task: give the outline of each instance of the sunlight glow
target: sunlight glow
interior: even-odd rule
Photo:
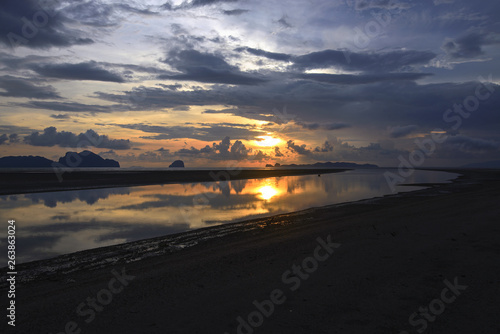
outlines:
[[[261,146],[268,147],[272,147],[277,145],[282,141],[281,139],[266,135],[267,136],[260,136],[256,137],[261,139],[260,140],[256,140],[255,143],[256,145]]]
[[[268,200],[277,195],[279,192],[277,189],[272,186],[268,185],[262,187],[258,190],[261,194],[261,196],[260,197],[265,200]]]

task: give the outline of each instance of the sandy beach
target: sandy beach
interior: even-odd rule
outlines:
[[[320,208],[136,242],[66,255],[58,258],[19,265],[16,292],[16,327],[7,326],[5,318],[0,327],[3,333],[330,333],[500,333],[497,308],[500,302],[500,228],[499,223],[500,173],[465,171],[463,176],[451,184],[437,185],[424,190]],[[6,280],[2,280],[0,293],[7,294]]]

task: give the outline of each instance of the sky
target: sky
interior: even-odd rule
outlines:
[[[176,0],[119,1],[49,0],[2,0],[0,6],[0,156],[38,155],[56,160],[67,152],[89,150],[105,158],[115,159],[124,167],[166,167],[175,160],[182,159],[187,167],[218,166],[263,166],[268,163],[297,164],[331,161],[343,161],[393,166],[408,160],[416,166],[455,166],[500,159],[500,2],[487,0],[304,0],[300,1]]]

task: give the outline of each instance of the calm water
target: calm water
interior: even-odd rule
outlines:
[[[384,170],[370,170],[366,169],[333,174],[298,176],[219,182],[163,185],[40,193],[9,196],[0,196],[0,217],[5,230],[0,232],[1,261],[0,268],[6,265],[6,244],[7,220],[16,219],[16,247],[18,263],[47,258],[81,250],[100,247],[248,219],[295,211],[308,208],[381,196],[391,193],[383,176]],[[408,182],[443,182],[455,178],[456,174],[426,171],[416,171]],[[411,191],[421,187],[398,187],[398,191]]]

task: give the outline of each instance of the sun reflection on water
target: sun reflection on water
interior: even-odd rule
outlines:
[[[258,189],[258,192],[260,192],[260,198],[261,198],[267,201],[268,200],[277,195],[279,192],[276,188],[270,185],[266,185]]]

